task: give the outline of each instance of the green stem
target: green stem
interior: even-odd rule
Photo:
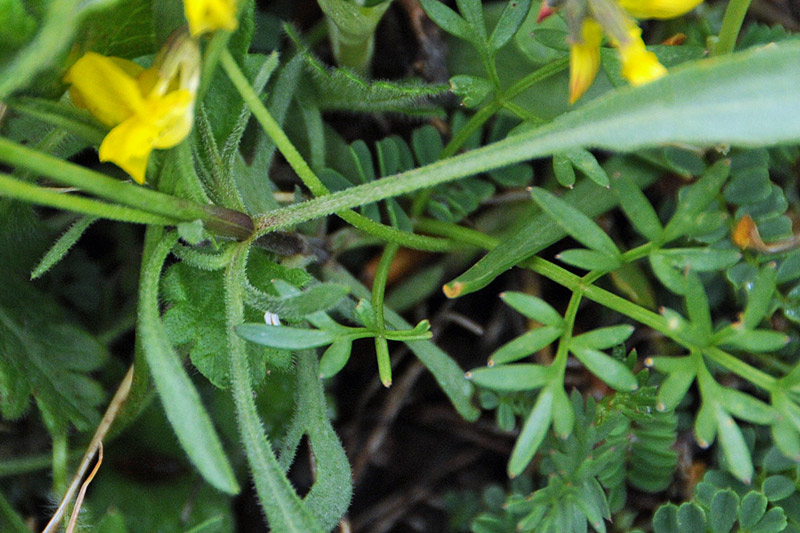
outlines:
[[[378,333],[375,338],[375,344],[378,364],[379,374],[381,381],[386,388],[392,384],[391,367],[386,339],[383,333],[385,329],[384,308],[384,301],[386,285],[390,268],[394,258],[399,248],[398,244],[390,243],[385,248],[377,267],[373,283],[371,302],[376,315],[376,324]]]
[[[235,327],[244,322],[244,282],[249,243],[239,244],[226,270],[224,277],[230,385],[236,411],[238,426],[258,496],[274,531],[301,531],[316,532],[321,530],[316,520],[302,503],[284,474],[274,454],[256,407],[248,359],[243,339],[236,334]]]
[[[103,174],[26,147],[4,138],[0,138],[0,160],[10,165],[27,169],[58,182],[75,187],[97,196],[173,220],[190,221],[198,219],[203,220],[207,227],[218,234],[241,239],[247,238],[253,232],[253,222],[246,214],[216,206],[198,204],[188,200],[164,194],[138,185],[134,185],[111,178]]]
[[[577,290],[573,292],[564,316],[565,324],[564,331],[560,337],[556,355],[553,363],[553,367],[558,373],[559,378],[562,382],[566,368],[570,344],[579,306],[582,299],[582,292]]]
[[[730,0],[726,9],[723,19],[721,29],[718,40],[712,51],[713,56],[724,55],[733,52],[734,48],[751,0]]]
[[[27,202],[113,220],[132,223],[163,225],[174,225],[181,219],[170,218],[128,207],[110,204],[84,197],[58,192],[21,181],[7,174],[0,173],[0,195]]]
[[[315,196],[330,196],[330,192],[306,162],[258,97],[228,51],[221,55],[221,63],[229,78],[264,130],[301,180]],[[451,242],[445,240],[424,236],[410,234],[371,220],[360,214],[347,210],[336,214],[352,225],[370,234],[391,242],[395,242],[410,248],[432,251],[450,251],[453,247]],[[262,235],[278,227],[269,226],[258,234]],[[271,214],[261,216],[262,219],[269,219]],[[294,225],[292,221],[282,227]]]

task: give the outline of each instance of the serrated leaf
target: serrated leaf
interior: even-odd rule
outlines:
[[[606,272],[615,270],[621,267],[622,263],[619,259],[594,250],[582,249],[570,249],[559,253],[556,258],[564,263],[589,271],[602,271]]]
[[[513,449],[508,465],[508,472],[511,477],[515,477],[522,473],[532,459],[546,435],[552,420],[552,407],[553,391],[549,388],[545,388],[539,395],[537,400],[527,418]]]
[[[514,391],[533,390],[543,386],[552,379],[553,372],[549,367],[528,363],[520,363],[518,364],[498,366],[487,368],[478,368],[468,373],[467,378],[477,385],[500,391]]]
[[[630,369],[618,360],[612,358],[603,352],[581,346],[570,346],[570,351],[597,377],[613,388],[620,391],[635,391],[638,387],[638,381]]]
[[[560,336],[563,328],[550,326],[544,326],[527,332],[502,346],[491,355],[489,361],[489,366],[510,363],[523,358],[536,352],[550,344]]]
[[[540,208],[569,235],[587,247],[612,257],[619,257],[620,253],[613,241],[605,232],[586,215],[560,198],[541,188],[534,188],[531,192],[532,197]]]
[[[521,26],[529,12],[531,4],[531,0],[508,0],[506,6],[501,15],[489,39],[489,46],[495,51],[501,48],[514,36]]]
[[[573,337],[570,343],[573,346],[578,346],[597,350],[601,350],[613,347],[622,343],[630,337],[634,330],[634,327],[629,325],[619,325],[602,328],[599,328],[586,333]]]

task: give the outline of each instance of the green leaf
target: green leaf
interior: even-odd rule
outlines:
[[[533,390],[541,387],[552,379],[553,373],[549,367],[527,363],[512,364],[487,368],[479,368],[467,373],[466,377],[477,385],[499,391],[514,391]]]
[[[108,56],[122,57],[130,59],[154,53],[158,50],[153,21],[152,0],[127,0],[123,2],[112,2],[112,7],[99,12],[88,18],[81,26],[75,46],[76,55],[80,55],[90,50]]]
[[[284,326],[277,326],[255,323],[247,323],[236,327],[236,332],[243,338],[254,343],[279,349],[300,350],[314,348],[330,344],[336,340],[337,336],[334,332],[326,330],[317,330]]]
[[[629,325],[620,325],[601,328],[599,328],[583,334],[573,337],[570,342],[570,346],[576,346],[600,350],[610,348],[620,344],[626,341],[634,331],[634,327]]]
[[[736,478],[747,484],[752,479],[753,471],[752,459],[750,453],[740,429],[733,419],[722,407],[718,407],[715,411],[719,441],[730,471]]]
[[[557,328],[563,328],[564,324],[564,319],[552,306],[540,298],[535,296],[520,292],[509,291],[500,294],[500,296],[506,304],[523,314],[527,317],[543,324]]]
[[[691,227],[696,217],[707,208],[716,197],[730,173],[730,160],[720,160],[709,168],[697,182],[690,186],[684,188],[676,211],[664,230],[664,241],[670,241],[680,236]]]
[[[338,339],[331,344],[321,357],[319,365],[321,378],[326,379],[330,378],[337,374],[346,364],[350,356],[352,348],[352,342],[348,339]]]
[[[508,465],[508,473],[511,477],[515,477],[522,473],[532,459],[547,433],[551,423],[553,415],[552,409],[553,391],[548,387],[540,393],[536,402],[525,422],[513,449]],[[561,387],[560,382],[556,386]]]
[[[553,386],[553,424],[554,430],[562,439],[566,439],[572,432],[574,426],[575,414],[573,407],[563,387],[559,387]]]
[[[779,501],[788,497],[797,491],[794,481],[787,477],[782,475],[773,475],[764,480],[762,487],[762,491],[770,502]]]
[[[675,409],[685,396],[689,388],[694,381],[696,374],[693,364],[689,364],[686,369],[677,370],[670,372],[659,388],[658,397],[657,409],[661,411],[667,411]],[[682,358],[687,360],[690,358]]]
[[[678,507],[672,503],[660,506],[653,517],[653,527],[655,533],[681,533],[677,521],[677,517]]]
[[[193,463],[208,482],[219,490],[231,494],[238,493],[239,487],[210,418],[201,401],[198,393],[173,349],[160,318],[158,293],[160,270],[177,237],[173,235],[160,240],[147,258],[141,274],[138,321],[143,353],[166,414],[182,446]]]
[[[710,338],[712,333],[712,318],[707,295],[705,289],[699,277],[695,272],[688,270],[686,273],[686,300],[687,314],[692,324],[704,338]]]
[[[467,108],[473,108],[482,104],[495,88],[493,84],[488,80],[482,77],[467,75],[457,75],[450,78],[450,89],[461,100],[461,104]]]
[[[757,278],[748,295],[748,301],[742,317],[742,323],[745,329],[755,329],[765,317],[772,303],[772,298],[776,288],[777,278],[777,273],[774,263],[766,265],[761,269]]]
[[[45,273],[62,259],[93,222],[97,220],[97,217],[91,216],[84,216],[75,221],[70,227],[52,246],[31,273],[31,280],[36,279]]]
[[[635,182],[626,174],[620,173],[614,177],[611,187],[623,211],[635,229],[643,236],[652,241],[658,241],[663,233],[663,229],[655,209]]]
[[[767,507],[767,498],[761,493],[754,491],[750,491],[742,498],[738,513],[739,519],[739,525],[743,528],[750,529],[758,523],[764,515]]]
[[[699,272],[706,272],[726,269],[732,266],[741,258],[741,254],[735,250],[727,250],[711,248],[671,248],[660,250],[655,254],[663,258],[672,265],[680,270],[689,269]]]
[[[775,423],[779,417],[777,411],[765,403],[746,393],[730,388],[724,387],[720,387],[714,394],[729,413],[741,419],[763,425],[769,425]]]
[[[570,160],[574,167],[580,171],[592,181],[602,187],[608,188],[610,184],[608,175],[599,164],[593,154],[587,150],[583,149],[573,149],[565,152],[566,157]]]
[[[712,532],[717,533],[728,533],[733,527],[736,521],[736,515],[739,505],[739,497],[732,489],[726,489],[716,492],[711,502],[709,521],[709,525]]]
[[[616,246],[609,236],[586,215],[560,198],[541,188],[533,188],[531,194],[536,203],[545,213],[569,235],[589,248],[611,257],[619,257],[620,253]]]
[[[779,507],[776,507],[769,510],[756,526],[751,529],[752,533],[778,533],[787,530],[788,521],[784,509]]]
[[[557,180],[562,187],[572,188],[576,180],[576,175],[572,163],[565,152],[560,152],[553,155],[553,170]]]
[[[714,400],[704,396],[700,409],[695,418],[694,430],[697,442],[700,447],[705,448],[709,447],[715,439],[717,434],[718,422],[715,413],[718,408],[718,404]]]
[[[487,32],[484,17],[483,6],[481,0],[455,0],[461,14],[471,26],[473,36],[477,33],[483,43],[487,40]]]
[[[730,327],[731,334],[724,336],[718,346],[739,350],[759,353],[775,351],[784,347],[791,340],[788,336],[782,333],[776,331],[760,329],[756,330],[746,330],[734,327]]]
[[[551,343],[561,335],[563,328],[550,326],[537,327],[510,341],[493,352],[489,359],[488,366],[492,366],[514,362],[538,351]]]
[[[705,513],[700,506],[692,502],[685,502],[678,508],[677,517],[677,523],[680,530],[687,533],[706,533],[706,520]]]
[[[589,271],[600,271],[607,272],[615,270],[622,266],[622,262],[617,257],[610,257],[604,253],[586,249],[569,249],[558,254],[556,258],[564,263]]]
[[[521,26],[528,14],[531,4],[531,0],[508,0],[504,9],[489,39],[489,46],[494,50],[499,50],[514,36]]]
[[[351,292],[345,285],[327,283],[312,285],[300,293],[289,296],[276,297],[260,292],[248,295],[248,303],[262,311],[268,311],[277,315],[282,319],[293,321],[300,320],[319,311],[326,311],[332,308]],[[282,280],[276,280],[272,283],[280,293],[280,286],[290,285]]]
[[[619,361],[600,351],[582,346],[571,345],[570,350],[584,365],[590,371],[597,377],[613,388],[620,391],[635,391],[638,387],[638,382],[636,378],[629,368]]]
[[[451,9],[438,0],[420,0],[420,4],[428,17],[438,26],[445,31],[470,42],[474,39],[473,30],[468,22]]]

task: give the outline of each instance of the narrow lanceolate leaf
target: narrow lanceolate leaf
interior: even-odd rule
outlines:
[[[571,345],[595,349],[600,350],[607,349],[622,343],[630,337],[634,330],[634,327],[629,325],[620,325],[601,328],[599,328],[572,338]]]
[[[616,257],[612,257],[598,251],[585,249],[569,249],[558,254],[556,258],[564,263],[589,271],[600,271],[607,272],[615,270],[622,266],[621,260]]]
[[[562,386],[553,386],[553,426],[556,434],[562,438],[567,438],[572,432],[574,426],[575,416],[574,408]]]
[[[551,217],[554,222],[560,226],[569,235],[588,248],[595,250],[611,257],[618,257],[620,253],[613,241],[605,232],[586,215],[560,198],[541,188],[534,188],[531,192],[532,197],[540,208]]]
[[[490,368],[479,368],[467,373],[466,377],[478,385],[495,390],[506,391],[515,391],[532,390],[542,386],[551,380],[553,372],[550,368],[539,365],[524,363],[500,366]]]
[[[474,39],[473,31],[469,23],[439,0],[420,0],[420,4],[427,15],[435,24],[445,31],[463,39],[469,41]]]
[[[663,381],[658,391],[656,407],[659,411],[668,411],[674,409],[685,396],[689,388],[694,381],[696,373],[693,365],[687,368],[674,371],[668,374],[667,378]]]
[[[721,446],[725,457],[728,463],[728,467],[731,473],[740,480],[748,484],[751,481],[753,473],[753,467],[751,455],[740,429],[731,416],[722,408],[717,407],[715,414],[718,424],[717,428],[719,437],[719,442]]]
[[[36,279],[45,273],[62,259],[93,222],[99,217],[91,216],[85,216],[80,218],[61,236],[40,261],[31,274],[31,279]]]
[[[599,164],[594,156],[588,150],[582,149],[575,149],[564,152],[576,169],[578,169],[592,181],[602,187],[609,188],[609,177]]]
[[[562,316],[548,303],[538,297],[520,292],[513,292],[505,292],[500,295],[505,303],[526,316],[543,324],[559,328],[563,328],[564,320]]]
[[[531,5],[531,0],[509,0],[489,39],[489,45],[494,50],[499,50],[516,34],[526,17]]]
[[[223,492],[234,494],[239,490],[235,477],[207,411],[203,407],[198,393],[188,376],[177,355],[173,350],[159,315],[158,285],[162,265],[177,237],[164,237],[156,247],[143,269],[140,293],[138,331],[147,363],[168,419],[184,449],[193,463],[208,482]]]
[[[782,333],[770,330],[761,329],[757,330],[747,330],[736,328],[731,328],[734,333],[726,337],[719,343],[720,347],[729,348],[760,353],[775,351],[785,346],[790,340],[788,336]]]
[[[763,425],[768,425],[774,423],[778,417],[778,412],[772,407],[760,400],[746,393],[730,388],[722,387],[718,392],[720,401],[728,412],[740,419]]]
[[[703,285],[698,275],[692,271],[687,271],[686,276],[687,289],[686,298],[687,314],[692,324],[700,334],[706,337],[710,337],[712,332],[712,319],[708,299]]]
[[[735,264],[741,258],[741,254],[735,250],[728,250],[709,248],[671,248],[661,250],[656,254],[666,260],[675,267],[682,270],[687,268],[699,272],[704,272],[727,269]]]
[[[508,465],[508,472],[511,477],[515,477],[523,472],[532,459],[546,435],[552,420],[553,391],[548,387],[541,392],[531,412],[525,422],[514,447]]]
[[[339,372],[346,364],[350,356],[352,348],[352,342],[348,339],[338,339],[332,343],[329,347],[323,354],[320,360],[319,366],[320,378],[330,378]]]
[[[280,349],[298,350],[314,348],[331,344],[338,337],[330,330],[316,330],[283,326],[274,326],[265,324],[251,323],[237,326],[236,331],[242,338],[258,344]]]
[[[775,290],[777,281],[777,275],[774,263],[771,263],[764,266],[761,270],[753,286],[748,295],[748,301],[742,319],[743,326],[747,329],[755,329],[765,317],[770,307]]]
[[[516,361],[532,354],[538,351],[551,343],[561,335],[563,328],[551,326],[544,326],[529,331],[507,343],[494,352],[490,357],[489,362],[489,366],[508,363]]]
[[[611,189],[615,194],[623,211],[637,232],[651,241],[658,241],[664,231],[654,208],[641,190],[627,174],[620,173],[612,182]]]
[[[570,351],[597,377],[616,390],[625,391],[635,391],[638,387],[638,382],[630,369],[621,362],[600,351],[580,346],[571,346]]]

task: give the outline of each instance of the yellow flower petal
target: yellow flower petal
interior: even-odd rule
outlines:
[[[98,120],[110,126],[115,126],[143,108],[144,104],[142,94],[136,81],[128,72],[137,70],[130,65],[143,70],[131,62],[115,58],[109,58],[93,52],[88,52],[69,69],[63,81],[71,84],[70,94],[76,105],[87,108]]]
[[[599,69],[600,61],[600,44],[602,40],[602,27],[592,19],[585,19],[582,26],[582,42],[572,43],[570,51],[570,90],[569,101],[571,105],[586,92],[593,82]]]
[[[700,4],[703,0],[619,0],[619,5],[635,18],[644,19],[667,19],[680,16],[692,10]]]
[[[149,155],[159,134],[158,129],[149,121],[133,115],[128,120],[124,121],[110,131],[100,146],[98,158],[102,161],[110,161],[126,171],[136,181],[142,185],[145,181],[145,172]]]
[[[635,26],[631,31],[631,39],[626,43],[618,45],[622,63],[622,69],[621,73],[633,86],[638,86],[658,78],[666,74],[667,70],[658,60],[655,54],[646,50],[644,43],[641,38],[641,30]]]
[[[194,122],[194,96],[187,90],[178,90],[168,94],[154,103],[151,113],[151,118],[159,133],[154,142],[154,148],[169,148],[175,146],[181,142],[189,135]]]
[[[220,29],[231,31],[237,29],[236,10],[236,0],[184,0],[185,15],[189,24],[190,34],[195,37],[204,33],[213,31]]]

